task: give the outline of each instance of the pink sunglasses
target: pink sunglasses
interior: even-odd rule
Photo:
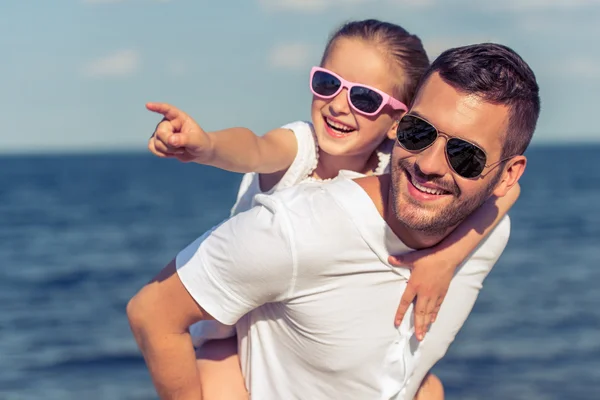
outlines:
[[[384,106],[389,105],[395,110],[400,110],[407,111],[408,109],[405,104],[385,93],[375,88],[369,86],[347,81],[333,72],[321,67],[313,67],[311,71],[310,82],[311,92],[316,96],[323,99],[330,99],[336,96],[345,88],[347,89],[348,101],[352,108],[358,112],[368,116],[372,116],[377,114],[382,110]]]

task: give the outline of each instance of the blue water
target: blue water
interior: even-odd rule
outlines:
[[[210,168],[156,159],[147,155],[1,156],[0,160],[0,399],[155,399],[154,389],[131,336],[124,312],[127,300],[186,244],[227,215],[237,188],[239,176]],[[512,212],[513,231],[507,250],[488,278],[470,318],[445,357],[434,369],[445,384],[448,399],[600,399],[600,259],[600,146],[562,148],[538,147],[528,151],[530,164],[522,180],[523,194]]]

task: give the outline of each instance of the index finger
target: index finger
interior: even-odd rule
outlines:
[[[416,289],[412,285],[408,284],[403,294],[398,308],[396,313],[394,322],[396,326],[399,326],[403,319],[405,314],[416,296]]]
[[[187,114],[175,107],[166,103],[153,103],[151,102],[146,104],[146,108],[150,111],[162,114],[167,120],[172,121],[176,119],[181,118],[187,117]]]

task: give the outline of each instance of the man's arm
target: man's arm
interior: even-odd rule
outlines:
[[[285,209],[274,198],[265,198],[266,206],[262,205],[231,218],[213,230],[206,233],[186,248],[154,279],[137,293],[127,306],[127,313],[133,333],[142,352],[157,390],[162,399],[199,399],[201,395],[193,347],[188,327],[199,320],[214,318],[225,324],[232,325],[242,316],[265,303],[283,300],[289,295],[296,266],[292,257],[294,251],[289,240],[291,227]]]
[[[192,298],[183,285],[176,271],[174,259],[148,284],[137,293],[127,304],[127,314],[134,337],[142,353],[157,391],[161,399],[193,399],[200,400],[202,397],[194,350],[188,330],[189,325],[199,320],[212,318]]]
[[[423,341],[418,346],[414,358],[415,362],[407,383],[403,399],[409,400],[413,399],[423,379],[434,365],[444,356],[468,317],[476,301],[485,279],[505,249],[510,233],[510,221],[507,215],[482,243],[473,254],[458,270],[456,276],[452,279],[446,296],[436,320],[431,326]]]

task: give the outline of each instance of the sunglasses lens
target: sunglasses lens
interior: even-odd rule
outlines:
[[[382,96],[378,93],[368,88],[359,86],[353,86],[350,92],[350,100],[353,106],[358,110],[364,113],[371,114],[375,113],[379,108],[382,104],[383,100]]]
[[[450,138],[447,143],[447,149],[448,159],[452,167],[456,173],[465,178],[474,178],[480,175],[484,170],[486,163],[486,156],[483,150],[472,144],[463,140],[456,138]]]
[[[332,96],[341,88],[341,83],[339,79],[332,75],[326,72],[322,71],[316,71],[313,75],[311,83],[313,91],[319,95],[326,97]]]
[[[410,151],[416,151],[424,149],[433,143],[437,137],[437,131],[432,125],[425,121],[410,115],[405,115],[399,122],[397,130],[397,138],[400,144],[406,149]]]

